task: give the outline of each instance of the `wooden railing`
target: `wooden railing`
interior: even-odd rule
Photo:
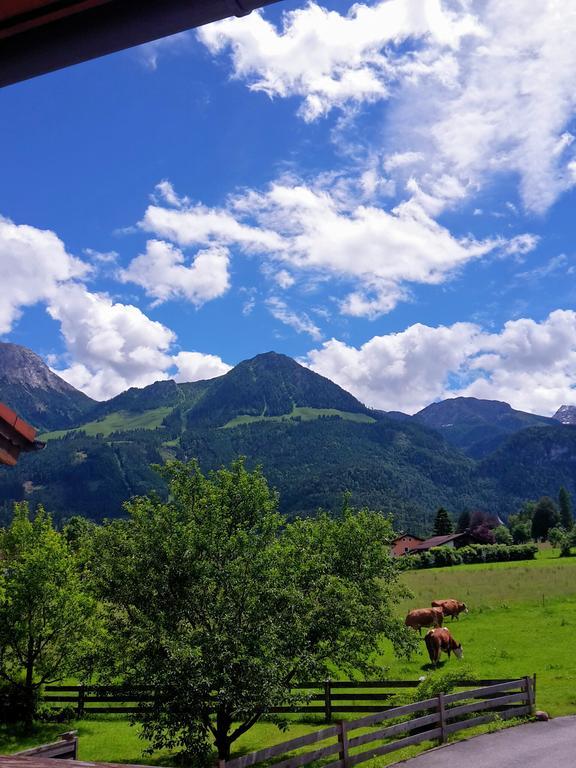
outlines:
[[[78,744],[77,731],[70,731],[60,735],[58,741],[18,752],[13,755],[19,757],[56,758],[61,759],[77,760]]]
[[[270,710],[272,714],[280,713],[289,714],[320,714],[326,722],[331,722],[334,715],[382,712],[398,705],[397,697],[403,690],[416,688],[420,684],[421,680],[351,681],[334,681],[328,680],[321,682],[306,682],[293,686],[291,693],[301,693],[305,701],[301,704],[277,707]],[[77,718],[81,718],[86,714],[100,714],[105,713],[130,714],[138,712],[139,703],[152,702],[153,690],[144,686],[140,689],[130,691],[117,686],[69,686],[46,686],[43,699],[46,703],[69,705],[75,709]],[[459,681],[456,687],[468,687],[506,682],[502,680],[481,680],[473,683],[466,681]]]
[[[261,762],[279,758],[272,768],[297,768],[322,760],[322,768],[349,768],[378,756],[426,741],[437,740],[441,743],[446,742],[449,735],[458,731],[490,722],[497,716],[503,719],[524,716],[531,713],[534,707],[534,681],[530,676],[521,679],[508,681],[450,694],[441,693],[433,698],[390,709],[348,722],[342,721],[335,725],[229,761],[219,761],[219,768],[247,768]],[[372,730],[351,736],[356,731],[365,731],[368,727]],[[384,727],[376,727],[388,722]]]

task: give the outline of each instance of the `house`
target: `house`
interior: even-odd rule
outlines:
[[[417,544],[409,550],[409,554],[415,554],[427,551],[434,547],[446,546],[459,548],[473,543],[472,539],[469,533],[465,532],[433,537],[423,541]]]
[[[407,553],[414,547],[424,541],[421,537],[418,537],[410,533],[406,532],[396,537],[391,543],[391,552],[392,556],[397,557]]]
[[[17,414],[5,405],[0,402],[0,464],[12,466],[16,464],[21,452],[27,452],[43,449],[45,444],[35,440],[36,433],[36,429],[17,416]]]

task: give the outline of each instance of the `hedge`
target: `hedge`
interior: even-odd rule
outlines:
[[[535,544],[508,545],[499,544],[487,545],[471,545],[457,549],[453,547],[436,547],[420,554],[406,555],[401,558],[400,564],[403,569],[417,569],[437,567],[446,567],[463,564],[528,560],[534,559],[538,549]]]

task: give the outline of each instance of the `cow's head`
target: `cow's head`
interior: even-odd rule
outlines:
[[[468,613],[468,609],[465,603],[460,603],[459,606],[460,611],[462,611],[466,613]]]
[[[462,646],[459,642],[454,649],[454,653],[456,657],[460,660],[463,658],[463,651]]]

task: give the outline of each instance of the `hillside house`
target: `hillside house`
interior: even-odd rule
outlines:
[[[0,464],[14,466],[17,462],[21,452],[27,452],[42,449],[45,444],[35,440],[36,430],[26,422],[17,416],[17,414],[5,405],[0,402]]]
[[[424,541],[421,537],[418,537],[410,533],[406,532],[401,534],[391,542],[391,552],[392,556],[397,557],[408,553],[411,549]]]

